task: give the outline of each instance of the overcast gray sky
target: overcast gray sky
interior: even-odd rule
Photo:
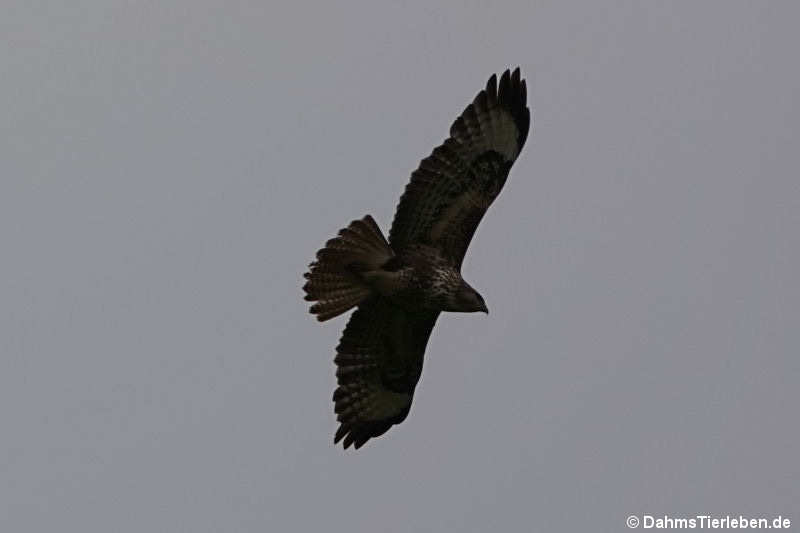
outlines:
[[[798,66],[800,4],[793,2],[376,3],[132,2],[4,2],[0,30],[0,251],[0,530],[9,532],[278,531],[623,531],[629,514],[787,516],[800,528],[799,391],[800,379],[800,76]],[[518,64],[527,79],[535,126],[502,194],[481,224],[464,263],[464,277],[486,297],[491,315],[443,315],[433,333],[409,419],[355,453],[333,447],[333,351],[346,319],[319,324],[308,314],[300,276],[320,245],[351,220],[370,212],[386,230],[411,171],[446,135],[451,122],[493,73]]]

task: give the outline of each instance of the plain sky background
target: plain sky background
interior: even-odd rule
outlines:
[[[4,2],[0,22],[0,524],[2,532],[285,531],[623,531],[628,514],[788,516],[800,527],[800,283],[800,75],[798,67],[800,4],[793,2],[586,2],[306,3],[101,1]],[[386,230],[411,171],[447,134],[449,125],[493,73],[518,64],[527,80],[534,128],[505,188],[476,233],[463,274],[486,298],[491,315],[442,315],[428,346],[423,376],[408,420],[356,452],[333,446],[333,351],[346,319],[319,324],[308,314],[300,276],[320,245],[351,220],[370,212]]]

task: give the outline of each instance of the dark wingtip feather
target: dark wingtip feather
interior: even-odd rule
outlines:
[[[500,78],[498,90],[498,98],[501,103],[508,98],[508,94],[510,89],[510,71],[506,69],[503,73]]]
[[[497,78],[496,74],[492,74],[492,75],[487,82],[486,88],[486,92],[492,102],[497,100]]]
[[[348,431],[347,427],[345,424],[341,424],[339,428],[337,430],[334,437],[334,444],[337,444],[345,435]]]
[[[501,75],[498,93],[498,101],[500,105],[508,110],[511,114],[519,132],[517,141],[519,151],[523,147],[528,135],[530,126],[530,111],[527,105],[527,92],[526,81],[521,78],[521,72],[520,67],[516,67],[512,72],[509,68]]]

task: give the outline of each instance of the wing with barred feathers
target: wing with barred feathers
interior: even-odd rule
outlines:
[[[373,297],[360,305],[350,318],[336,351],[337,376],[338,386],[333,396],[339,427],[335,435],[334,443],[344,439],[343,445],[346,450],[352,443],[357,450],[369,439],[384,434],[392,425],[401,423],[408,414],[416,385],[421,374],[425,348],[439,313],[412,315],[379,297]]]
[[[527,138],[530,122],[530,112],[526,103],[526,84],[517,67],[513,73],[505,70],[498,84],[495,74],[490,78],[485,89],[480,92],[452,125],[449,138],[432,152],[412,174],[411,179],[399,203],[389,236],[389,243],[397,254],[410,245],[420,243],[435,246],[460,267],[469,244],[482,217],[502,189],[512,165],[517,158]]]

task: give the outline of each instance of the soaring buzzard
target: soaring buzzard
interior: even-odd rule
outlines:
[[[481,295],[463,280],[460,271],[466,250],[479,223],[505,183],[511,167],[521,151],[529,132],[530,112],[526,104],[526,84],[517,70],[503,72],[498,85],[495,74],[451,126],[450,137],[419,164],[402,196],[387,241],[371,216],[353,222],[320,250],[305,277],[306,300],[317,302],[309,309],[322,322],[358,306],[348,322],[336,351],[338,389],[333,394],[339,426],[333,443],[343,440],[345,450],[352,444],[358,449],[371,438],[379,436],[408,416],[416,384],[420,378],[426,344],[441,311],[489,313]]]

